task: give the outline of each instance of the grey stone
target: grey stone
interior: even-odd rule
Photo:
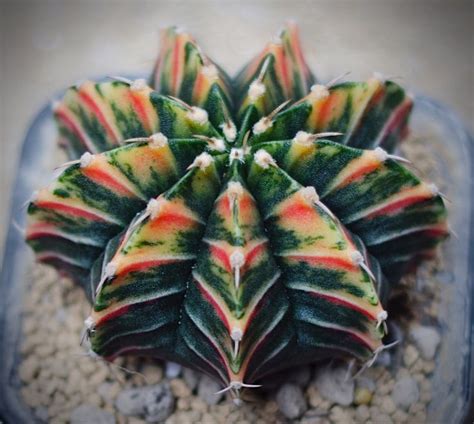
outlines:
[[[193,370],[188,368],[184,368],[183,370],[182,377],[185,382],[190,390],[193,391],[197,388],[201,375],[197,372]]]
[[[301,417],[307,409],[307,404],[305,399],[304,394],[301,388],[295,384],[287,383],[282,386],[278,391],[276,397],[276,401],[278,405],[280,410],[284,416],[290,419],[295,419]]]
[[[417,325],[410,329],[410,337],[419,350],[423,358],[427,360],[431,360],[435,357],[436,350],[441,340],[440,335],[438,331],[435,327]]]
[[[172,362],[166,362],[165,373],[166,377],[170,379],[176,378],[180,375],[182,370],[182,366],[176,363]]]
[[[328,367],[320,369],[317,373],[314,383],[320,394],[324,398],[339,405],[348,406],[353,402],[354,396],[354,380],[347,375],[347,368],[340,365],[339,367],[333,368]]]
[[[170,387],[169,384],[157,384],[159,385],[152,386],[147,389],[145,399],[145,420],[152,423],[165,421],[173,412],[175,400]]]
[[[391,396],[396,405],[402,408],[407,409],[413,404],[417,402],[419,398],[419,388],[417,382],[413,378],[409,377],[403,377],[397,380],[393,388]]]
[[[70,423],[73,424],[115,424],[115,418],[113,414],[107,411],[101,409],[93,405],[83,404],[74,409],[71,413],[70,418]]]
[[[200,380],[198,386],[198,393],[199,397],[205,401],[209,405],[214,405],[218,403],[222,398],[225,394],[216,394],[216,392],[221,391],[223,387],[218,383],[209,377],[205,375],[203,375]]]
[[[118,395],[115,404],[116,408],[125,416],[139,416],[145,414],[145,404],[148,387],[142,387],[140,388],[134,388],[122,390]]]

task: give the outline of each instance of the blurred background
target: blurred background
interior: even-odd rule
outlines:
[[[0,1],[0,255],[2,250],[9,210],[10,187],[14,177],[22,140],[29,123],[41,106],[53,99],[58,91],[79,80],[110,74],[137,74],[146,75],[150,72],[157,53],[160,28],[173,24],[183,26],[193,34],[207,53],[232,75],[248,60],[261,49],[287,19],[294,19],[299,23],[303,46],[310,65],[322,82],[350,70],[350,79],[366,79],[374,70],[395,78],[409,90],[431,96],[451,106],[468,124],[472,131],[474,127],[473,75],[474,65],[474,4],[473,0],[457,1],[420,0],[373,0],[209,1],[196,0],[176,1],[110,0]]]

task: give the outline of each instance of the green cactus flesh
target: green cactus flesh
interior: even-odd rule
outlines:
[[[447,236],[446,209],[436,187],[421,181],[390,153],[405,136],[412,101],[396,83],[374,77],[365,82],[345,82],[327,86],[316,83],[303,58],[295,26],[290,26],[232,80],[205,56],[190,36],[173,28],[164,31],[161,52],[148,86],[145,80],[86,83],[70,88],[54,108],[61,143],[72,159],[50,186],[37,192],[29,205],[27,239],[39,261],[50,264],[81,283],[94,305],[91,315],[86,321],[92,351],[108,360],[129,352],[175,361],[212,375],[237,397],[240,389],[279,369],[335,355],[367,360],[383,347],[385,312],[382,305],[389,287],[422,258],[432,255],[437,244]]]

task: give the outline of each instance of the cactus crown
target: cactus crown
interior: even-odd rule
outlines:
[[[68,89],[63,99],[53,106],[61,143],[72,159],[50,186],[39,191],[29,205],[27,239],[39,261],[52,265],[82,284],[94,306],[86,325],[92,351],[109,360],[123,353],[147,354],[181,363],[218,378],[234,396],[272,371],[330,356],[354,356],[365,361],[381,350],[386,313],[382,305],[390,284],[422,258],[433,254],[435,245],[447,235],[446,210],[436,187],[422,182],[391,153],[406,134],[412,100],[398,84],[375,76],[364,82],[317,84],[302,55],[296,28],[291,24],[232,80],[209,59],[190,36],[173,28],[163,31],[161,51],[150,81],[118,78],[108,82],[86,82]]]

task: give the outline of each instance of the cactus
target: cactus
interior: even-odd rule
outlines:
[[[366,362],[382,350],[387,313],[382,306],[391,285],[423,258],[433,255],[437,244],[447,236],[446,209],[436,186],[420,181],[392,152],[405,136],[413,101],[400,86],[377,75],[364,82],[334,82],[326,85],[318,84],[303,58],[296,28],[291,24],[233,79],[209,59],[188,34],[171,28],[163,32],[161,52],[149,82],[122,78],[71,87],[53,109],[59,132],[59,140],[71,159],[48,187],[36,192],[28,206],[27,240],[39,261],[50,264],[82,285],[93,304],[91,315],[85,321],[92,352],[110,361],[122,354],[135,353],[178,362],[217,378],[235,399],[244,387],[256,387],[268,373],[331,356],[354,357]]]

